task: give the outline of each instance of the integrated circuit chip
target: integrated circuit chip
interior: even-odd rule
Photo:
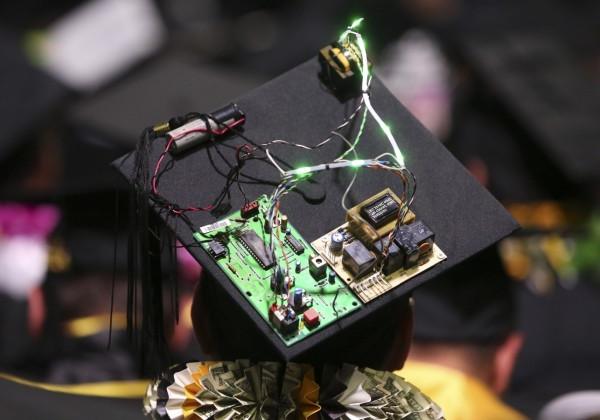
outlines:
[[[215,240],[208,242],[209,253],[216,259],[218,259],[224,257],[227,253],[226,249],[221,242]]]
[[[379,228],[387,223],[397,217],[400,205],[388,192],[374,201],[362,207],[360,211],[361,216],[375,228]]]
[[[298,255],[303,253],[305,248],[304,248],[303,244],[290,233],[286,233],[285,240],[292,249],[294,253]]]
[[[243,245],[250,253],[264,270],[270,268],[275,264],[272,254],[263,241],[253,230],[246,230],[239,235],[239,238]]]

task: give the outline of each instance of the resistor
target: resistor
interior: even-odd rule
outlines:
[[[227,266],[232,273],[236,275],[237,275],[237,271],[235,269],[231,264],[227,263]]]

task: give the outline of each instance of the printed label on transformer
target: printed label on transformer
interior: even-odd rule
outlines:
[[[372,226],[378,228],[384,225],[397,216],[399,209],[399,203],[392,198],[390,194],[386,194],[373,202],[361,208],[360,213]]]

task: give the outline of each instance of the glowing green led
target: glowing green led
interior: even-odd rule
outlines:
[[[343,42],[348,35],[350,31],[352,31],[357,28],[361,24],[364,19],[365,18],[360,17],[360,18],[355,19],[347,29],[343,32],[339,38],[339,43]]]
[[[402,167],[405,167],[405,162],[403,154],[400,152],[399,152],[396,157],[399,165]]]
[[[365,162],[365,160],[354,160],[350,162],[350,166],[356,168],[364,166]]]
[[[390,136],[392,134],[391,129],[388,124],[382,124],[381,128],[386,136]]]
[[[312,171],[313,170],[309,167],[301,167],[293,171],[296,177],[299,178],[305,178],[310,176]]]
[[[350,30],[353,30],[357,28],[361,24],[364,19],[365,18],[361,17],[356,19],[355,19],[349,27]]]

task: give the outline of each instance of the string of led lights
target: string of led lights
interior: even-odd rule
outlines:
[[[316,173],[327,170],[352,169],[366,168],[388,171],[400,177],[403,187],[401,206],[398,213],[397,224],[391,233],[382,253],[387,256],[391,240],[395,238],[399,227],[406,216],[413,201],[416,190],[416,180],[414,174],[406,168],[404,157],[390,128],[378,114],[370,99],[371,77],[365,41],[357,29],[363,18],[354,21],[341,35],[337,43],[359,53],[359,62],[361,94],[359,103],[350,115],[343,120],[326,138],[313,145],[308,145],[281,139],[277,139],[262,143],[253,142],[235,128],[242,120],[237,120],[228,126],[207,115],[202,114],[206,127],[210,127],[208,120],[214,121],[217,128],[198,128],[180,133],[175,137],[170,137],[156,164],[149,184],[152,201],[177,216],[183,216],[186,212],[211,211],[228,195],[230,186],[237,182],[241,193],[245,196],[239,180],[241,167],[244,160],[255,158],[254,151],[259,148],[265,151],[265,160],[278,170],[281,180],[269,198],[269,206],[265,220],[269,225],[269,245],[272,253],[278,245],[282,248],[281,239],[273,237],[274,227],[278,224],[277,215],[282,198],[307,178]],[[207,132],[212,135],[220,134],[230,130],[253,145],[255,150],[243,149],[244,157],[240,155],[242,149],[236,148],[237,166],[230,165],[230,171],[227,175],[227,183],[222,192],[211,205],[200,207],[181,207],[164,199],[158,192],[158,179],[161,173],[161,166],[174,141],[192,132]],[[277,162],[268,146],[286,145],[308,150],[318,150],[333,140],[338,137],[349,147],[331,162],[285,170]],[[391,146],[392,152],[387,152],[371,159],[359,159],[357,149],[364,132],[368,116],[372,117],[384,134]],[[360,124],[352,142],[339,131],[350,125],[361,114]],[[346,200],[359,173],[355,171],[341,199],[341,206],[347,211]],[[353,154],[354,160],[346,159],[349,154]],[[218,150],[220,156],[226,160]]]
[[[371,103],[369,90],[371,78],[369,71],[368,58],[366,49],[366,45],[362,36],[359,32],[355,30],[362,22],[364,18],[359,18],[354,21],[342,34],[339,39],[339,44],[345,44],[350,43],[350,35],[354,36],[361,55],[361,65],[362,81],[361,85],[362,91],[362,97],[368,111],[383,131],[391,145],[398,164],[403,167],[405,166],[403,154],[401,152],[390,127],[383,121]]]
[[[402,204],[398,212],[396,226],[389,235],[383,249],[384,261],[389,253],[389,248],[401,225],[408,213],[413,202],[416,191],[416,176],[406,167],[404,157],[390,128],[382,119],[375,109],[370,99],[370,88],[372,77],[369,71],[368,57],[364,40],[361,34],[356,30],[364,19],[360,18],[354,21],[341,35],[338,42],[343,45],[347,46],[354,41],[358,47],[360,54],[361,86],[361,102],[355,111],[323,141],[314,146],[309,146],[278,139],[262,144],[266,146],[274,144],[285,144],[309,150],[317,149],[328,143],[336,134],[350,147],[339,156],[331,162],[284,171],[275,161],[267,148],[266,153],[270,161],[280,172],[282,180],[270,197],[270,203],[266,219],[270,227],[270,237],[269,244],[271,252],[275,252],[276,243],[273,239],[273,232],[277,222],[277,212],[279,208],[281,199],[305,179],[315,173],[327,170],[334,170],[350,168],[368,168],[389,171],[400,177],[403,185]],[[367,115],[371,116],[378,125],[391,145],[393,153],[386,152],[372,159],[359,159],[356,150],[364,131]],[[337,131],[350,123],[358,114],[363,109],[361,122],[357,133],[352,143]],[[347,210],[345,203],[347,197],[357,177],[356,171],[342,197],[342,207]],[[344,159],[350,153],[354,154],[355,160]],[[385,157],[390,160],[380,160]]]

